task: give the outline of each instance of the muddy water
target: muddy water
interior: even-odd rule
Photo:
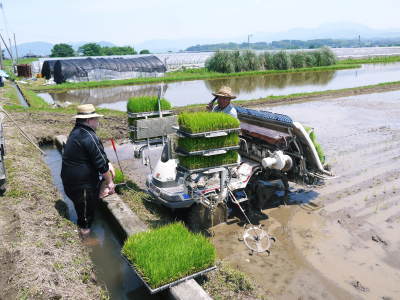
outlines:
[[[263,211],[265,216],[258,220],[278,240],[271,249],[271,256],[250,255],[245,247],[236,238],[241,229],[234,224],[221,225],[217,228],[214,240],[219,256],[249,274],[263,287],[265,295],[270,295],[278,299],[400,299],[400,236],[399,229],[400,217],[399,176],[400,162],[399,158],[400,132],[400,91],[268,107],[264,106],[263,109],[290,115],[293,119],[314,127],[320,142],[323,146],[336,177],[326,182],[325,186],[315,187],[301,187],[291,184],[291,191],[287,207],[281,202],[272,203],[272,208]],[[303,210],[297,203],[308,198],[320,206],[321,210],[311,211]]]
[[[165,84],[165,97],[175,106],[182,106],[195,103],[208,103],[211,98],[211,92],[217,90],[223,85],[229,85],[239,100],[255,99],[272,95],[278,95],[355,87],[399,80],[400,62],[391,64],[372,64],[364,65],[358,69],[341,70],[335,71],[313,72],[294,73],[259,76],[230,78],[226,79],[186,81]],[[126,111],[126,102],[130,97],[148,95],[158,95],[158,84],[151,85],[123,86],[108,88],[99,88],[72,90],[60,93],[40,94],[47,102],[51,103],[55,101],[60,102],[91,103],[103,107]]]
[[[140,280],[126,262],[121,256],[121,249],[122,245],[119,232],[109,221],[109,216],[101,209],[97,209],[96,216],[92,226],[91,241],[95,242],[89,244],[91,257],[94,263],[97,279],[105,284],[111,299],[163,299],[162,295],[150,295],[148,291],[142,284]],[[77,218],[72,202],[64,193],[60,176],[61,168],[61,156],[55,148],[51,147],[47,147],[43,149],[46,153],[45,160],[51,170],[54,183],[61,194],[68,208],[70,218],[75,224]]]

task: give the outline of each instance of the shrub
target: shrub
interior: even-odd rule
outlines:
[[[259,70],[260,68],[260,63],[258,57],[254,51],[246,50],[248,51],[244,51],[242,55],[243,57],[243,66],[242,71],[250,71]]]
[[[114,182],[115,184],[119,184],[125,182],[124,174],[123,173],[121,169],[117,168],[115,168],[115,173]]]
[[[290,53],[290,58],[291,64],[293,68],[302,68],[306,67],[306,56],[304,52],[301,51],[297,51],[299,52]]]
[[[215,155],[211,156],[200,156],[196,155],[190,156],[179,156],[179,165],[187,169],[191,170],[204,168],[215,167],[230,164],[237,163],[238,155],[237,151],[228,151],[224,154]]]
[[[260,66],[264,69],[266,70],[270,70],[274,69],[273,60],[273,55],[269,52],[264,52],[259,55]]]
[[[305,61],[306,67],[312,67],[316,66],[316,58],[313,52],[306,52],[305,55]]]
[[[141,112],[151,112],[158,111],[158,97],[154,96],[145,96],[141,97],[137,97],[131,98],[128,100],[127,107],[128,112],[138,113]],[[167,110],[171,109],[172,106],[170,102],[163,98],[161,99],[160,100],[160,104],[161,110]]]
[[[245,63],[243,57],[240,52],[241,51],[235,51],[231,53],[231,58],[233,62],[234,66],[235,72],[240,72],[244,70],[244,65]]]
[[[331,65],[336,64],[337,59],[336,56],[330,48],[326,47],[322,47],[322,48],[318,50],[320,52],[320,56],[321,60],[319,65],[322,66],[327,66]]]
[[[230,52],[226,51],[217,51],[213,56],[206,60],[205,65],[205,66],[208,70],[217,72],[226,73],[231,73],[235,72],[235,67]]]
[[[273,54],[273,61],[274,69],[281,70],[287,70],[291,68],[291,64],[289,55],[284,51],[280,51],[278,52]]]
[[[183,113],[179,115],[178,120],[179,125],[180,129],[189,133],[196,133],[212,131],[227,129],[238,128],[240,124],[239,120],[235,118],[230,115],[220,112],[197,112],[193,113]]]
[[[215,249],[210,241],[200,234],[195,234],[188,231],[182,223],[174,223],[169,225],[157,228],[146,232],[142,232],[131,236],[127,239],[122,249],[122,253],[126,256],[140,274],[152,288],[155,288],[200,271],[205,269],[214,265],[216,254]]]
[[[237,133],[233,132],[225,136],[210,138],[201,137],[195,138],[185,137],[187,138],[178,138],[178,146],[179,148],[188,152],[203,150],[214,149],[238,145],[239,141],[239,137]]]

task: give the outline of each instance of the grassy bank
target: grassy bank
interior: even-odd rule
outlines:
[[[5,299],[59,299],[63,298],[78,299],[103,299],[108,298],[106,291],[97,283],[88,249],[82,244],[76,231],[76,226],[67,219],[67,209],[53,183],[50,171],[39,152],[23,138],[9,120],[4,119],[4,131],[6,146],[6,152],[5,161],[7,173],[7,190],[0,202],[0,234],[1,238],[0,257],[0,285],[1,297]],[[54,123],[44,126],[32,120],[33,115],[25,111],[12,115],[22,128],[38,141],[44,141],[49,131],[53,131]],[[5,94],[6,90],[1,90],[2,104],[7,103],[17,104],[16,99],[10,98]]]
[[[290,73],[309,72],[328,71],[355,68],[359,68],[361,65],[339,64],[338,65],[326,66],[322,67],[304,68],[284,70],[266,70],[258,71],[238,72],[226,74],[226,73],[209,72],[204,69],[200,69],[198,72],[184,71],[173,73],[169,73],[162,77],[138,78],[119,80],[108,80],[93,82],[65,83],[57,85],[45,85],[47,86],[33,84],[28,87],[32,90],[39,92],[40,91],[63,91],[71,89],[78,89],[89,88],[106,87],[141,84],[154,83],[184,81],[207,79],[218,79],[232,77],[243,77],[263,75],[274,74]]]
[[[400,62],[400,56],[383,56],[381,57],[374,57],[359,59],[353,59],[351,58],[343,60],[340,60],[338,63],[342,65],[345,64],[364,64],[383,63],[389,63]]]

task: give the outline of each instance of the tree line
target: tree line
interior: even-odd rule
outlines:
[[[197,45],[186,48],[186,51],[206,51],[229,50],[245,50],[245,49],[262,50],[297,49],[313,49],[320,48],[325,46],[333,48],[342,48],[365,47],[394,46],[400,46],[400,38],[386,38],[364,39],[355,39],[317,39],[302,41],[304,40],[284,40],[268,42],[244,43],[233,43],[235,42],[213,44]]]
[[[134,48],[130,46],[121,46],[123,47],[114,46],[110,47],[106,46],[102,46],[96,43],[87,43],[79,47],[77,51],[74,50],[70,44],[61,43],[53,46],[50,57],[62,57],[85,56],[99,56],[122,55],[133,55],[138,54]],[[150,54],[149,50],[144,49],[139,52],[139,54]]]

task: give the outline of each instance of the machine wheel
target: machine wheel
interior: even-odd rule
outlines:
[[[206,230],[213,226],[217,225],[221,223],[226,222],[227,218],[227,207],[225,203],[219,203],[215,208],[213,216],[211,216],[211,212],[210,208],[200,204],[194,204],[190,209],[188,216],[187,222],[190,229],[194,232],[201,232]]]

